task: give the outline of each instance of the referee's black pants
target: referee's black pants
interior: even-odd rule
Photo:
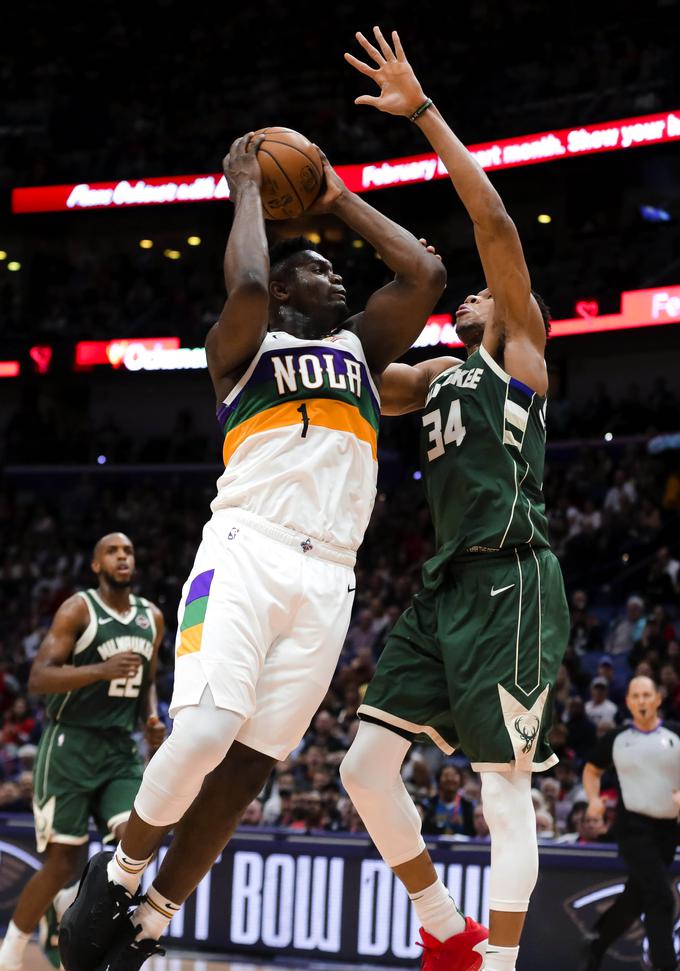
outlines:
[[[651,963],[654,969],[675,970],[678,965],[673,943],[674,900],[669,871],[674,858],[678,837],[678,825],[676,820],[662,820],[627,812],[620,822],[618,836],[619,854],[627,865],[629,876],[623,892],[617,898],[615,902],[597,921],[594,930],[599,936],[593,948],[602,955],[613,942],[625,933],[639,916],[644,913],[644,923],[649,945]]]

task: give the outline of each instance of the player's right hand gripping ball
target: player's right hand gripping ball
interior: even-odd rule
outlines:
[[[307,210],[317,199],[323,183],[323,166],[318,150],[305,136],[291,129],[280,127],[274,127],[257,130],[253,136],[266,135],[256,152],[262,175],[261,195],[266,219],[274,220],[294,219]]]

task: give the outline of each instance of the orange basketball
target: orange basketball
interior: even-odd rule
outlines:
[[[323,180],[323,168],[318,150],[305,136],[291,129],[280,127],[259,129],[254,135],[265,134],[265,138],[259,147],[257,155],[263,179],[261,195],[266,218],[273,220],[293,219],[299,216],[311,206],[319,195]]]

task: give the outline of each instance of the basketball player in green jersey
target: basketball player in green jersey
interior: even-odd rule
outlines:
[[[469,353],[465,363],[444,358],[415,366],[393,365],[385,373],[382,389],[382,413],[400,414],[422,408],[422,471],[436,534],[437,552],[423,567],[423,589],[392,630],[360,710],[361,726],[341,769],[343,781],[379,850],[409,893],[422,924],[423,968],[451,971],[515,971],[521,932],[538,868],[535,817],[531,797],[531,772],[547,769],[557,761],[546,738],[551,724],[550,694],[568,638],[568,613],[559,565],[549,547],[542,489],[545,440],[545,407],[548,382],[544,359],[548,314],[533,291],[517,231],[490,181],[425,95],[394,32],[394,51],[375,27],[377,48],[359,33],[357,38],[375,67],[346,54],[348,62],[378,83],[380,96],[361,96],[356,102],[409,118],[418,125],[442,160],[472,221],[487,287],[467,297],[456,315],[457,330]],[[434,869],[420,834],[421,820],[400,778],[400,766],[413,739],[428,736],[448,755],[459,745],[482,776],[482,799],[491,837],[490,928],[486,947],[487,930],[459,913]]]
[[[34,810],[38,851],[45,853],[44,864],[22,891],[0,951],[0,971],[12,971],[21,967],[23,951],[39,921],[47,957],[58,967],[57,920],[75,897],[76,887],[65,889],[82,867],[82,847],[87,841],[90,816],[110,838],[121,839],[144,771],[131,734],[143,718],[147,743],[151,752],[160,746],[166,732],[156,713],[155,678],[158,649],[164,633],[163,615],[156,606],[130,592],[135,565],[133,543],[122,533],[113,533],[101,538],[95,546],[92,565],[99,587],[73,595],[60,607],[33,663],[28,690],[47,695],[47,720],[37,753],[34,771]]]

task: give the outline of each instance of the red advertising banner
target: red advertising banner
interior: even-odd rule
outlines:
[[[73,371],[88,371],[97,366],[104,366],[125,371],[169,371],[205,369],[207,365],[204,347],[181,347],[179,337],[131,338],[77,342],[74,349]],[[555,338],[665,325],[680,324],[680,285],[622,292],[621,309],[617,314],[599,315],[596,301],[578,301],[576,305],[579,317],[551,321],[551,338]],[[451,314],[436,314],[431,316],[413,347],[417,349],[432,347],[461,347],[462,343],[458,340]],[[37,373],[46,373],[49,369],[53,352],[49,344],[31,347],[28,352]],[[21,372],[21,363],[15,360],[0,361],[0,378],[18,377]]]
[[[497,140],[468,146],[482,167],[488,171],[517,167],[594,153],[626,150],[636,147],[680,140],[680,108],[672,111]],[[19,188],[12,189],[12,212],[17,213],[111,209],[190,202],[214,201],[228,199],[229,191],[223,176],[219,174],[159,177],[113,182]],[[436,155],[431,153],[363,164],[337,166],[337,172],[351,191],[362,192],[402,185],[417,184],[447,177],[447,171]]]

